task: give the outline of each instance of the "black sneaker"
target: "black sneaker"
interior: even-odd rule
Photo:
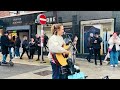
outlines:
[[[2,64],[7,64],[7,62],[2,62]]]
[[[22,59],[21,56],[20,59]]]
[[[38,61],[39,61],[39,59],[35,60]]]
[[[41,62],[45,63],[47,62],[43,61]]]

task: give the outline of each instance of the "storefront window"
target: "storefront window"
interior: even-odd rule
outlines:
[[[103,41],[101,44],[101,54],[106,54],[107,52],[108,45],[106,45],[106,41],[107,43],[110,36],[110,33],[111,35],[114,31],[114,19],[103,19],[101,20],[93,20],[85,21],[81,21],[81,32],[80,30],[81,34],[80,33],[81,42],[80,40],[81,44],[80,46],[83,46],[80,51],[82,51],[80,52],[84,54],[88,53],[87,44],[88,42],[87,41],[90,34],[91,33],[95,34],[95,32],[99,32],[100,35]]]

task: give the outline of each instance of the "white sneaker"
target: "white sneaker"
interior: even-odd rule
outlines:
[[[120,63],[120,61],[117,62]]]
[[[118,67],[118,65],[115,65],[115,67]]]
[[[104,63],[108,63],[108,61],[103,61]]]
[[[113,67],[113,65],[109,65],[112,67]]]
[[[16,55],[15,58],[18,58]]]

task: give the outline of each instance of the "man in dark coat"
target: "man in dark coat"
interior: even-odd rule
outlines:
[[[44,46],[46,54],[47,54],[48,46],[47,48],[48,39],[49,39],[47,35],[45,33],[44,35]]]
[[[15,45],[15,58],[19,58],[20,56],[20,51],[19,50],[21,45],[21,41],[19,37],[20,36],[16,36]]]
[[[38,59],[35,61],[39,61],[41,59],[39,58],[41,54],[41,47],[40,43],[41,45],[41,40],[39,35],[37,34],[36,33],[35,46],[36,44],[36,49],[38,52]],[[44,61],[43,55],[42,53],[42,59],[43,63],[47,63]]]
[[[87,57],[88,62],[91,62],[91,56],[93,56],[93,33],[90,33],[90,37],[89,35],[87,42],[87,46],[89,53],[89,55]]]
[[[9,53],[8,49],[9,45],[8,32],[4,32],[4,34],[1,38],[1,44],[2,54],[3,56],[2,63],[7,64],[6,60],[7,56]]]
[[[97,60],[96,62],[97,56],[98,55],[100,61],[100,65],[102,65],[102,62],[100,52],[101,46],[102,38],[100,37],[98,31],[97,33],[96,31],[95,36],[93,40],[93,46],[95,58],[95,65],[97,65]]]

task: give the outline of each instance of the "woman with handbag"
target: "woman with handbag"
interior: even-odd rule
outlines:
[[[26,51],[26,53],[28,57],[29,60],[30,58],[30,57],[28,53],[29,47],[29,43],[27,39],[27,36],[24,36],[22,45],[23,51],[20,57],[21,60],[23,55]]]

